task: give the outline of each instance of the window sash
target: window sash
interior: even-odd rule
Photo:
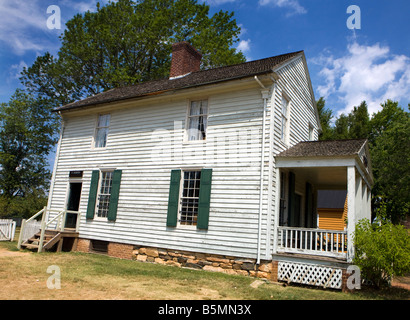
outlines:
[[[99,115],[96,129],[95,140],[95,147],[98,148],[102,148],[106,146],[110,121],[110,114],[105,114],[107,115]]]
[[[97,217],[104,218],[108,217],[108,214],[111,197],[112,184],[113,172],[111,171],[102,171],[101,174],[100,184],[99,191],[97,198]]]
[[[196,226],[198,217],[200,182],[201,175],[201,171],[184,171],[182,182],[182,193],[180,199],[180,210],[179,225],[187,225]]]
[[[286,134],[288,122],[288,112],[289,102],[286,98],[282,96],[281,111],[281,139],[284,143],[286,139]]]
[[[200,100],[198,101],[191,101],[189,110],[188,119],[188,141],[202,140],[206,140],[207,121],[208,115],[208,104],[207,100]]]

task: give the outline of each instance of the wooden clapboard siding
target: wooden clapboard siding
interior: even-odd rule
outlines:
[[[64,206],[68,181],[69,170],[84,170],[83,185],[80,209],[84,214],[81,220],[80,235],[85,238],[150,246],[249,257],[255,257],[258,228],[259,195],[262,101],[259,86],[254,81],[251,87],[233,92],[225,92],[206,96],[210,108],[208,121],[207,142],[187,143],[183,141],[188,99],[175,97],[170,101],[159,104],[138,104],[132,108],[106,110],[111,114],[107,147],[103,149],[92,149],[92,141],[98,110],[76,116],[75,112],[64,116],[65,126],[56,171],[51,207],[60,208]],[[171,169],[190,168],[196,166],[213,168],[209,227],[207,231],[184,227],[167,228],[166,223]],[[114,168],[123,170],[116,222],[111,222],[94,217],[93,221],[85,219],[92,170],[101,168]],[[192,95],[192,99],[205,98],[199,93]],[[266,206],[267,195],[263,199]]]
[[[319,210],[318,208],[319,222],[319,228],[321,229],[336,230],[344,230],[345,225],[344,220],[343,214],[344,212],[343,208],[337,209],[330,209],[320,208]]]
[[[319,224],[319,229],[340,230],[345,230],[346,226],[347,212],[347,196],[343,208],[318,208]]]
[[[318,140],[319,128],[317,121],[315,107],[313,103],[314,98],[309,87],[308,71],[302,57],[298,57],[286,65],[276,72],[279,76],[278,83],[271,102],[273,107],[274,123],[274,133],[273,154],[275,155],[301,141],[305,141],[309,140],[309,123],[313,128],[313,140]],[[281,141],[280,132],[281,134],[281,104],[282,94],[286,94],[290,100],[289,134],[289,144],[287,145]],[[299,181],[298,176],[296,179],[296,191],[304,195],[305,193],[305,183],[309,181]],[[272,189],[276,190],[276,173],[273,171],[272,182]],[[271,229],[274,230],[274,222],[272,218],[269,224]],[[272,197],[272,201],[271,208],[275,208],[275,197]],[[273,250],[273,237],[270,237],[270,246]],[[304,198],[303,200],[302,210],[304,210]]]

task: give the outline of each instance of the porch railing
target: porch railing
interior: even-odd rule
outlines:
[[[282,253],[295,253],[315,255],[342,258],[347,258],[347,232],[345,231],[328,230],[308,228],[284,227],[278,227],[277,252]]]

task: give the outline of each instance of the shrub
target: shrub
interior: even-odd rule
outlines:
[[[378,287],[388,284],[393,276],[402,276],[410,271],[410,237],[408,232],[402,225],[394,225],[388,222],[381,225],[372,224],[366,219],[362,219],[356,226],[354,239],[355,251],[355,256],[353,263],[360,267],[362,278],[369,280]]]

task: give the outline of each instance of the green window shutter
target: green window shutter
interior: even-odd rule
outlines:
[[[120,188],[121,178],[122,174],[122,170],[114,170],[112,180],[112,184],[111,191],[109,208],[107,217],[109,221],[115,221],[116,219],[118,203]]]
[[[88,204],[86,215],[87,220],[88,219],[93,219],[94,217],[96,203],[96,199],[98,190],[99,174],[99,170],[93,170],[92,173],[90,187],[89,195]]]
[[[200,185],[198,210],[197,227],[199,229],[208,229],[209,216],[210,204],[211,191],[212,173],[212,169],[202,169],[201,172]]]
[[[289,192],[288,211],[288,225],[291,226],[295,226],[294,224],[296,223],[295,218],[295,175],[293,172],[289,172]]]
[[[179,169],[174,169],[176,170],[171,170],[171,174],[168,205],[167,218],[167,224],[165,224],[169,227],[176,227],[177,223],[178,210],[179,204],[179,199],[180,193],[179,195],[180,186],[181,174],[181,170]]]

